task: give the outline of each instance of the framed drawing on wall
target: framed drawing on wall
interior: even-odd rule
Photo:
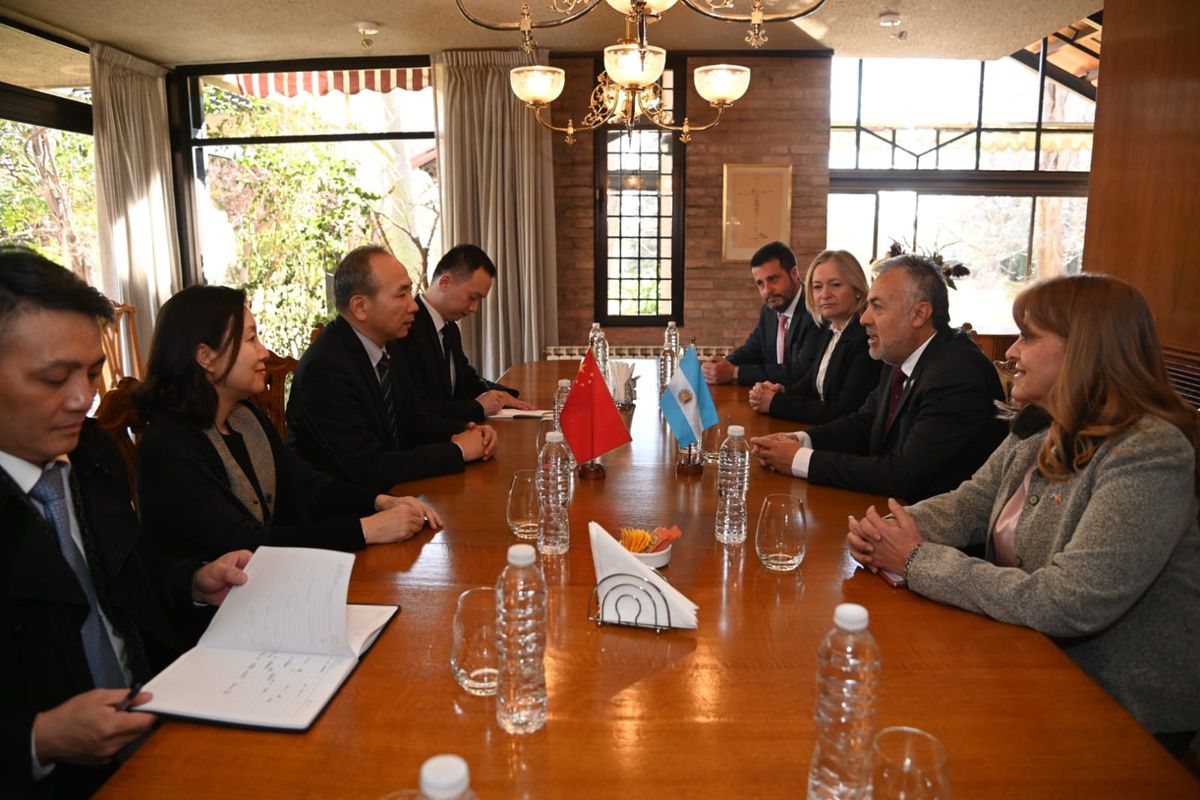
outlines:
[[[722,258],[723,262],[748,263],[755,252],[764,245],[774,241],[781,241],[790,246],[792,171],[792,163],[780,164],[725,164],[723,173]]]

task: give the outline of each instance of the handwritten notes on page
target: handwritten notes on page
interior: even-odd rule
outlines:
[[[142,710],[236,724],[293,729],[308,728],[397,609],[393,606],[348,606],[345,600],[354,557],[349,554],[315,549],[260,547],[245,569],[250,580],[231,591],[197,646],[178,659],[144,687],[155,696]]]

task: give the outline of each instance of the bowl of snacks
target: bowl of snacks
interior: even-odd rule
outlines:
[[[621,544],[643,563],[652,568],[663,568],[670,562],[673,542],[682,534],[676,525],[669,528],[657,527],[652,530],[628,527],[621,530]]]

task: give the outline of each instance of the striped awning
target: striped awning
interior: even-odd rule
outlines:
[[[272,94],[294,97],[300,94],[319,96],[334,92],[356,94],[362,91],[390,92],[394,89],[418,91],[430,85],[430,69],[426,67],[410,68],[312,71],[241,74],[237,75],[237,83],[242,93],[249,96],[264,98]]]

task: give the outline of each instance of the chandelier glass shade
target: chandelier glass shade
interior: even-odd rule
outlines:
[[[514,94],[532,110],[540,125],[565,134],[568,143],[573,143],[576,133],[615,124],[631,127],[640,119],[664,129],[678,132],[682,142],[689,142],[692,133],[717,126],[725,109],[741,98],[749,88],[750,70],[742,65],[718,64],[696,68],[693,77],[697,93],[717,111],[713,120],[703,124],[693,124],[687,116],[678,126],[663,105],[660,81],[666,65],[666,50],[648,44],[646,33],[647,23],[656,22],[680,0],[604,0],[625,19],[625,34],[617,44],[604,48],[604,69],[591,93],[588,111],[578,126],[571,118],[565,127],[554,125],[548,116],[548,105],[561,95],[565,82],[564,70],[538,65],[517,67],[510,71],[510,84]],[[751,26],[745,42],[759,48],[767,41],[764,24],[803,17],[819,9],[827,0],[681,0],[685,6],[705,16],[724,21],[749,22]],[[534,52],[533,30],[560,26],[577,20],[600,4],[601,0],[549,0],[549,18],[533,19],[528,2],[522,3],[518,20],[486,20],[466,7],[470,0],[455,0],[460,12],[472,23],[492,30],[521,32],[524,52]]]

